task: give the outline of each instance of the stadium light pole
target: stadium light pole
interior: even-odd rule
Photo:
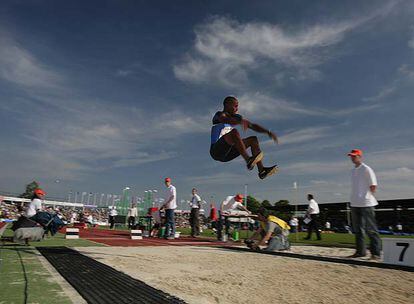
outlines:
[[[157,195],[158,191],[159,190],[155,189],[153,191],[152,189],[153,196],[152,203],[152,207],[155,207],[156,197],[156,193]]]
[[[245,184],[244,187],[244,191],[245,199],[244,200],[245,206],[247,209],[247,190],[248,184]]]

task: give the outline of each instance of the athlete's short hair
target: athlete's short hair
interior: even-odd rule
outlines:
[[[237,98],[233,96],[227,96],[223,101],[223,105],[225,106],[227,104],[231,102],[237,101]]]
[[[314,199],[314,198],[313,194],[309,194],[307,195],[309,200]]]

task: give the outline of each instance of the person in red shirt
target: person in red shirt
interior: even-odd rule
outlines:
[[[211,227],[213,231],[216,231],[216,223],[218,219],[217,211],[215,205],[212,203],[211,202],[210,209],[210,219]]]

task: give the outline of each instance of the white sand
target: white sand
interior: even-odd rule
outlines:
[[[209,247],[85,247],[76,249],[94,258],[150,285],[195,304],[214,303],[287,303],[291,304],[318,303],[336,304],[345,303],[357,304],[362,303],[414,303],[414,273],[392,270],[338,264],[243,252],[232,252]],[[353,252],[348,249],[336,249],[332,252],[325,248],[317,248],[315,254],[343,256]],[[311,247],[302,247],[293,247],[292,252],[312,251]]]

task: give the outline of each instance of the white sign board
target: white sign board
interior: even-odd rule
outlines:
[[[143,239],[143,238],[142,234],[143,236],[142,230],[131,230],[131,234],[130,236],[132,240],[139,240]]]
[[[77,228],[66,228],[66,237],[64,238],[69,239],[79,239],[79,229]]]
[[[384,263],[399,265],[414,266],[414,239],[404,238],[382,238],[383,243]]]

